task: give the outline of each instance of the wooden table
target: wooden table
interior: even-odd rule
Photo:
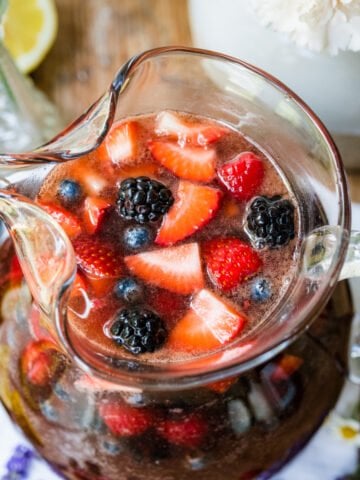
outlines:
[[[119,66],[131,56],[144,50],[157,46],[173,44],[188,46],[192,44],[188,20],[187,0],[56,0],[59,14],[59,33],[55,44],[47,58],[34,74],[35,81],[58,106],[65,119],[69,121],[75,118],[105,90]],[[353,199],[360,202],[360,172],[350,172],[349,179]]]

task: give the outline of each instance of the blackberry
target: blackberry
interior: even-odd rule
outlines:
[[[119,194],[117,205],[118,211],[121,217],[127,220],[134,220],[139,223],[154,222],[160,220],[162,216],[166,213],[174,202],[173,196],[170,190],[163,184],[147,177],[139,177],[135,178],[129,178],[122,181],[120,185]]]
[[[286,245],[289,241],[293,239],[295,235],[294,218],[294,206],[288,199],[281,199],[281,195],[271,197],[258,197],[254,199],[250,206],[247,218],[247,229],[254,242],[256,248],[262,249],[266,246],[273,248]]]
[[[120,311],[110,329],[111,336],[114,341],[128,350],[135,355],[147,352],[153,352],[163,344],[167,335],[162,320],[156,314],[149,310],[137,307],[138,308],[127,308]]]

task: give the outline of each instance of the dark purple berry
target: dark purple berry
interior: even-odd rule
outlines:
[[[256,197],[250,205],[247,220],[246,228],[251,237],[256,248],[260,249],[266,247],[274,248],[286,245],[295,237],[294,212],[294,206],[289,200],[283,199],[279,196],[269,197]]]
[[[155,222],[160,220],[164,214],[168,211],[174,201],[171,191],[163,184],[147,177],[139,177],[135,178],[129,178],[121,182],[119,192],[117,203],[117,209],[121,217],[127,220],[133,220],[139,223]]]
[[[128,308],[120,311],[117,316],[110,329],[110,335],[114,341],[135,355],[147,352],[153,352],[157,349],[162,346],[167,336],[166,330],[162,321],[154,312],[143,308]]]

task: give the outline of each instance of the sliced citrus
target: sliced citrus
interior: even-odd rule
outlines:
[[[43,59],[52,45],[54,41],[57,31],[57,15],[54,0],[9,0],[9,6],[4,18],[3,26],[4,36],[4,43],[9,51],[18,67],[22,72],[27,73],[35,69]]]

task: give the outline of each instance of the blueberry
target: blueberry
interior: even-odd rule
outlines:
[[[142,300],[143,294],[143,289],[141,285],[134,279],[130,277],[128,277],[118,281],[115,286],[114,290],[116,297],[129,303],[136,303]]]
[[[144,226],[131,226],[126,229],[124,233],[124,238],[126,246],[132,249],[138,249],[142,247],[147,246],[152,240],[152,232],[148,227]]]
[[[258,278],[253,282],[251,290],[251,295],[252,297],[255,301],[262,302],[267,300],[272,296],[270,284],[269,283],[266,279],[262,278]]]
[[[61,201],[64,205],[68,205],[75,204],[81,200],[82,194],[82,190],[80,185],[76,181],[65,179],[60,184],[58,190],[58,195]]]
[[[113,441],[108,440],[104,440],[103,445],[102,443],[103,448],[107,454],[115,456],[119,454],[123,451],[123,447],[120,443]]]

